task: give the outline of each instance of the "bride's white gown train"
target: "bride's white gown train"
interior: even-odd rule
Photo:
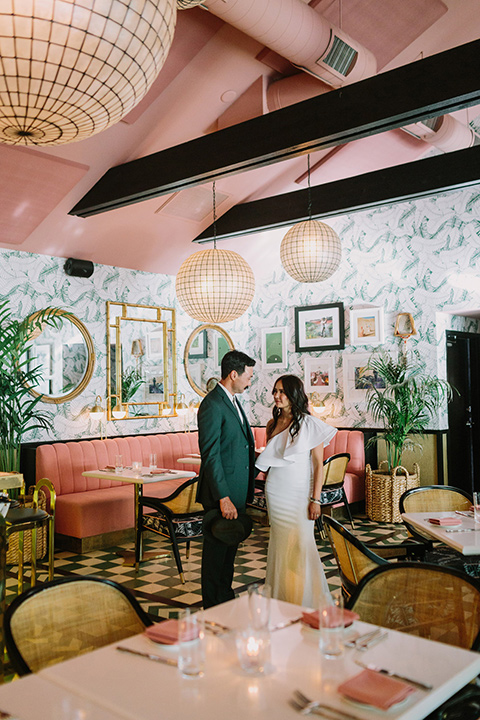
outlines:
[[[312,608],[318,607],[321,595],[328,591],[328,586],[316,546],[313,521],[308,519],[308,504],[312,489],[312,472],[311,449],[321,444],[328,445],[337,430],[316,418],[308,415],[303,419],[300,431],[293,441],[288,428],[271,439],[264,450],[257,458],[256,465],[261,470],[268,470],[266,494],[270,525],[270,538],[268,548],[266,582],[272,589],[272,597]]]

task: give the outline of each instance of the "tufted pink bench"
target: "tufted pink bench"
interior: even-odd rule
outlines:
[[[365,496],[365,463],[364,436],[362,432],[357,430],[339,430],[334,437],[328,446],[324,447],[324,459],[339,453],[349,453],[351,458],[347,466],[344,486],[348,501],[352,503],[364,500]],[[253,428],[256,448],[265,446],[265,439],[266,433],[265,428]]]
[[[115,464],[115,455],[121,454],[125,465],[131,465],[132,461],[139,460],[148,466],[149,453],[157,453],[157,467],[186,470],[198,472],[198,465],[177,464],[176,459],[191,453],[198,453],[197,432],[187,433],[175,433],[58,443],[40,445],[36,450],[36,479],[47,478],[53,483],[57,494],[55,520],[56,539],[59,545],[78,552],[118,543],[133,533],[133,486],[121,482],[82,477],[82,472]],[[167,496],[185,480],[179,479],[149,484],[146,494],[159,498]]]

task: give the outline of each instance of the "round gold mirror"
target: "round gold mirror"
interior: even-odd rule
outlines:
[[[95,355],[92,338],[84,324],[75,316],[59,309],[55,314],[58,319],[54,326],[45,323],[40,327],[34,329],[28,351],[28,361],[30,366],[41,368],[41,382],[34,388],[28,388],[32,395],[37,396],[42,395],[42,402],[59,404],[73,399],[83,391],[91,379],[94,367]],[[36,317],[41,313],[37,312],[28,317],[33,324]]]
[[[216,325],[204,324],[195,329],[188,338],[184,354],[184,365],[188,382],[196,393],[203,397],[212,389],[221,378],[221,361],[226,352],[234,349],[234,344],[227,332],[222,328]]]

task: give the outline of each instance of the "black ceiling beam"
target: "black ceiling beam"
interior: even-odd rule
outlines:
[[[383,204],[399,202],[480,183],[480,146],[432,157],[317,186],[311,188],[312,218],[322,218],[363,210]],[[216,220],[215,239],[219,240],[289,225],[308,219],[308,188],[276,196],[236,205]],[[193,240],[199,243],[212,241],[215,228],[211,225]]]
[[[248,170],[257,168],[317,150],[334,146],[411,123],[420,119],[437,116],[480,103],[480,75],[478,68],[480,53],[480,39],[302,102],[110,169],[76,205],[69,214],[85,217],[145,200]]]

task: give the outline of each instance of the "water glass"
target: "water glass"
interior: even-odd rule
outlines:
[[[115,458],[115,471],[118,475],[122,473],[124,468],[123,465],[123,460],[122,455],[116,455]]]
[[[256,630],[264,630],[268,629],[270,618],[271,594],[271,587],[268,585],[255,584],[248,586],[248,601],[249,609],[250,627]]]
[[[150,472],[158,467],[157,466],[157,457],[155,453],[151,453],[149,456],[149,468]]]
[[[263,675],[268,668],[270,660],[270,632],[267,630],[260,630],[249,627],[244,630],[238,632],[236,636],[236,643],[238,659],[241,667],[245,672],[255,675]]]
[[[205,657],[205,628],[203,614],[202,610],[192,613],[189,609],[185,609],[179,618],[179,629],[178,633],[179,641],[178,668],[183,678],[200,677],[204,675]]]
[[[343,654],[344,648],[344,616],[343,597],[341,593],[334,595],[327,593],[322,597],[319,609],[320,649],[321,653],[327,658],[337,658]]]
[[[139,476],[141,474],[142,468],[142,462],[138,461],[133,461],[132,464],[132,469],[135,476]]]
[[[476,523],[480,523],[480,492],[473,492],[473,501],[474,519]]]

